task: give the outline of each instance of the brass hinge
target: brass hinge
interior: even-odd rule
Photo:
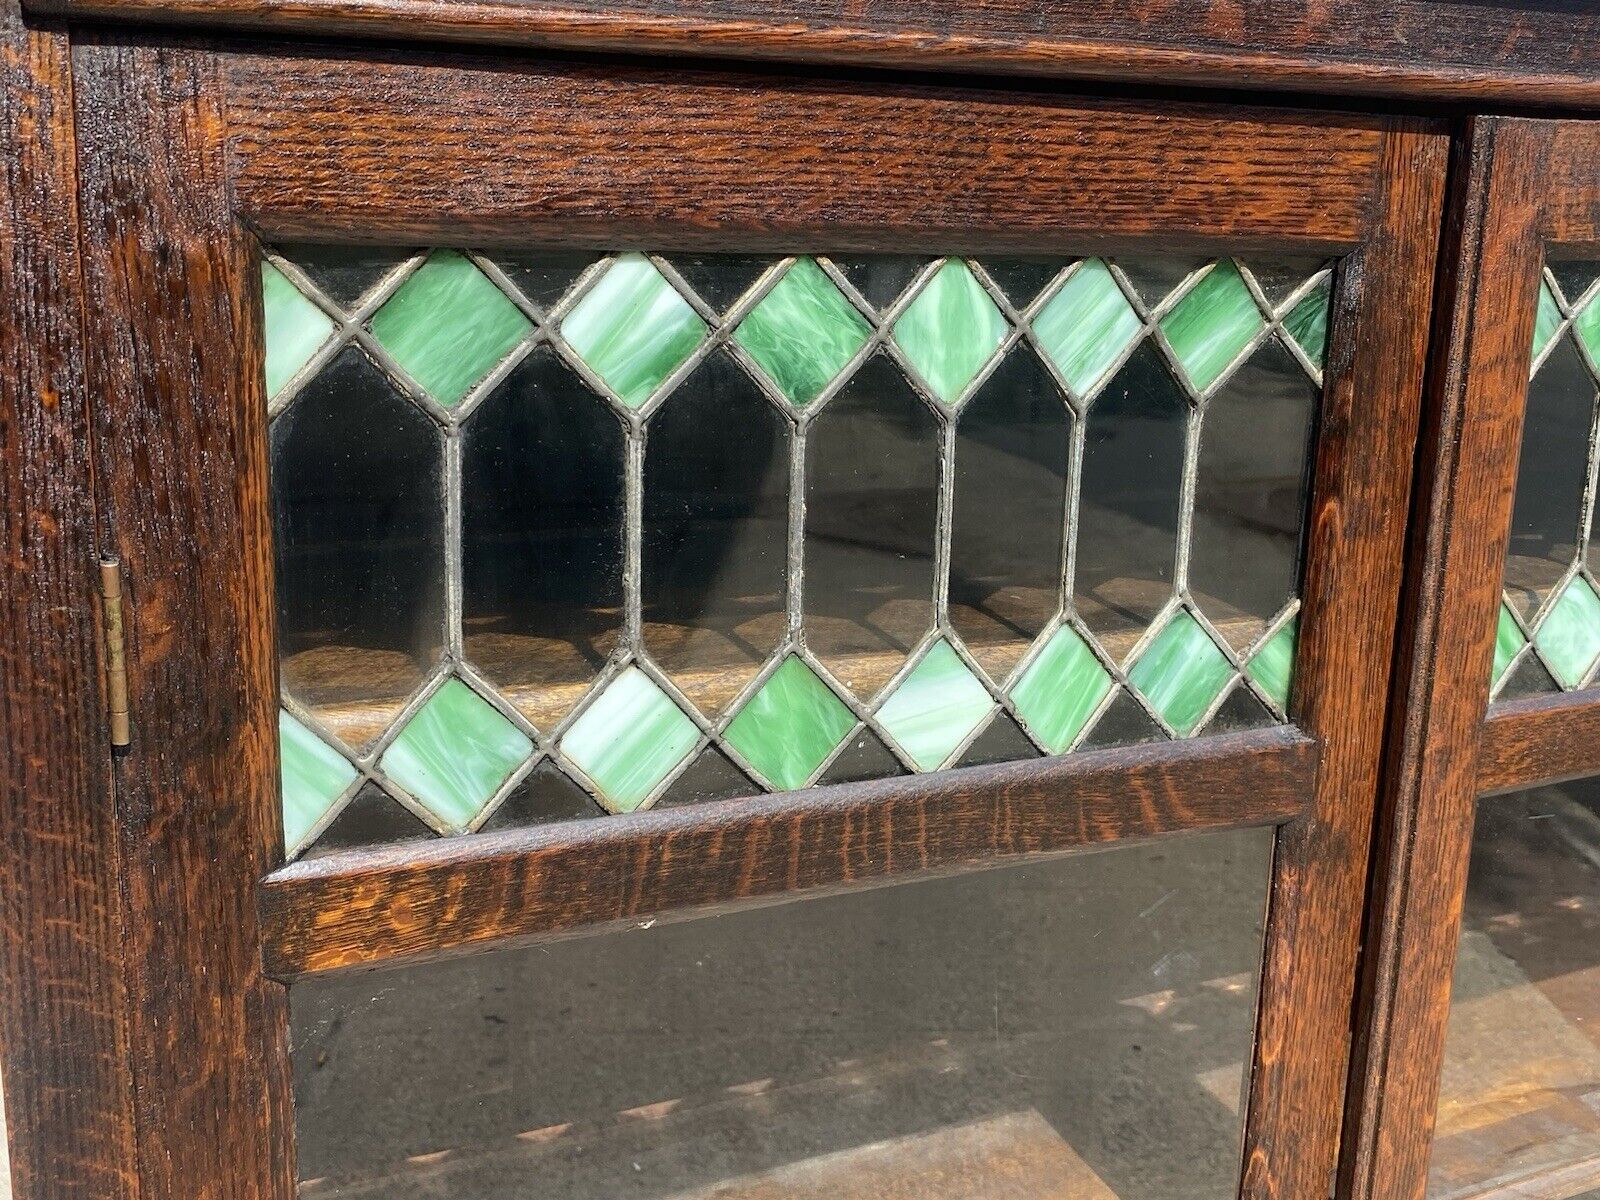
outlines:
[[[107,712],[111,746],[115,749],[127,748],[130,743],[129,699],[123,621],[123,595],[121,565],[118,559],[107,557],[100,560],[100,585],[106,654]]]

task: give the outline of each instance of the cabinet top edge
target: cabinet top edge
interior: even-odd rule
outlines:
[[[1113,0],[981,0],[936,14],[913,0],[681,0],[182,0],[23,0],[33,15],[294,34],[690,57],[736,58],[857,67],[1000,74],[1092,81],[1518,105],[1600,108],[1600,16],[1586,0],[1352,0],[1336,5],[1281,6],[1246,23],[1227,0],[1196,0],[1178,10],[1146,0],[1131,5]]]

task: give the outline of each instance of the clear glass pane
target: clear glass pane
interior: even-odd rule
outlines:
[[[262,267],[282,656],[286,849],[291,856],[416,835],[454,834],[1245,728],[1285,719],[1290,700],[1309,459],[1333,283],[1325,262],[1171,257],[725,255],[305,246],[272,253]],[[1583,663],[1588,615],[1600,602],[1585,582],[1534,628],[1510,621],[1507,667],[1528,688],[1543,663],[1562,685]],[[1586,356],[1585,317],[1552,285],[1547,336]]]
[[[1591,530],[1596,462],[1593,435],[1600,382],[1600,290],[1593,286],[1600,273],[1600,261],[1556,261],[1548,264],[1537,295],[1531,370],[1505,570],[1503,604],[1497,614],[1496,645],[1491,677],[1497,699],[1586,686],[1600,658],[1600,603]]]
[[[1238,1189],[1245,1071],[1251,1047],[1272,836],[1266,829],[1216,834],[886,888],[359,977],[300,981],[289,993],[302,1196],[517,1200],[534,1194],[570,1200],[975,1200],[1228,1200]]]
[[[445,517],[443,509],[444,446],[440,432],[429,417],[401,396],[370,361],[354,349],[345,349],[271,426],[271,458],[279,639],[283,689],[349,749],[360,750],[382,735],[439,660],[445,635]]]
[[[1587,1200],[1600,1190],[1600,780],[1585,781],[1479,800],[1460,943],[1457,956],[1428,1192],[1430,1200],[1453,1200],[1492,1195],[1548,1200]]]

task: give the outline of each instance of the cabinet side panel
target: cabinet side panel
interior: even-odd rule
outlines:
[[[222,104],[212,58],[189,48],[94,44],[73,47],[80,131],[88,379],[101,405],[95,416],[102,504],[129,581],[128,656],[134,744],[119,762],[119,819],[128,920],[125,950],[135,1018],[130,1029],[141,1129],[140,1163],[149,1197],[279,1200],[291,1195],[282,990],[262,976],[255,887],[278,837],[270,614],[259,380],[236,365],[254,355],[260,312],[245,239],[233,220],[222,158]]]
[[[0,182],[0,391],[0,605],[0,1060],[14,1200],[127,1200],[134,1195],[132,1110],[124,1062],[124,995],[121,989],[109,754],[100,710],[93,590],[94,521],[80,343],[72,109],[66,37],[57,31],[24,28],[15,3],[0,4],[0,141],[6,148]]]

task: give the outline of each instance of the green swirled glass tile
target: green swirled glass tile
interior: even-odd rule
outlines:
[[[1600,654],[1600,599],[1587,581],[1580,576],[1569,582],[1535,633],[1534,642],[1541,656],[1565,689],[1579,687]]]
[[[1593,299],[1578,313],[1573,322],[1573,328],[1589,353],[1590,361],[1600,366],[1600,295]]]
[[[646,256],[632,252],[618,257],[561,321],[561,332],[567,343],[627,406],[636,408],[643,404],[663,381],[687,358],[707,332],[703,321]]]
[[[878,711],[878,720],[921,770],[932,770],[942,766],[952,753],[992,711],[995,705],[992,697],[946,640],[939,640],[899,684]]]
[[[356,778],[358,772],[343,756],[286,711],[279,710],[280,775],[285,849],[292,852],[327,813],[329,808]]]
[[[1331,299],[1331,277],[1326,277],[1304,296],[1284,318],[1283,327],[1320,371],[1324,364]]]
[[[726,730],[725,740],[774,786],[785,790],[802,787],[855,726],[856,717],[802,659],[792,655],[785,659],[746,703]]]
[[[1182,735],[1192,733],[1233,675],[1233,667],[1208,634],[1187,610],[1179,610],[1151,643],[1131,669],[1129,677],[1172,728]]]
[[[1033,735],[1054,753],[1062,753],[1068,748],[1112,688],[1112,679],[1080,636],[1068,626],[1057,631],[1010,692],[1019,717]]]
[[[442,405],[453,406],[531,330],[531,322],[471,260],[457,251],[436,251],[404,281],[369,322],[373,335],[420,387]]]
[[[334,322],[322,309],[300,292],[286,276],[268,261],[262,263],[266,387],[269,397],[277,394],[334,332]]]
[[[812,401],[838,374],[870,337],[870,326],[812,258],[797,259],[772,289],[738,326],[733,337],[773,380],[792,403],[801,408]]]
[[[1534,331],[1532,357],[1536,360],[1548,346],[1560,325],[1562,317],[1557,301],[1547,282],[1541,281],[1538,297]]]
[[[1078,396],[1087,395],[1138,334],[1142,323],[1104,263],[1097,258],[1083,261],[1033,319],[1032,328],[1038,342]]]
[[[954,258],[946,260],[893,326],[893,337],[937,397],[948,404],[956,401],[1007,334],[1005,317],[963,261]]]
[[[1491,682],[1496,683],[1500,680],[1526,642],[1525,637],[1508,607],[1503,603],[1499,609],[1496,630]]]
[[[617,676],[567,730],[560,743],[563,753],[594,783],[606,805],[614,811],[631,812],[686,758],[698,739],[698,729],[669,696],[638,667],[630,666]]]
[[[1205,391],[1215,383],[1260,330],[1265,322],[1244,280],[1231,260],[1221,260],[1194,286],[1160,322],[1161,329],[1186,376],[1197,391]]]
[[[453,831],[468,826],[509,776],[533,752],[532,742],[497,710],[459,679],[449,678],[410,719],[379,761],[386,774]]]
[[[1287,708],[1292,680],[1298,617],[1290,619],[1260,647],[1246,665],[1246,669],[1252,680],[1283,710]]]

